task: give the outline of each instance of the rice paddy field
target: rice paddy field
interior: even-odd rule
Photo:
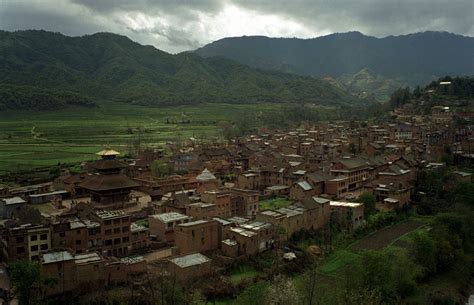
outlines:
[[[149,107],[107,102],[96,108],[71,108],[45,112],[12,111],[0,112],[0,176],[11,171],[26,170],[31,168],[56,165],[60,163],[73,163],[94,159],[97,151],[102,150],[106,145],[126,154],[131,142],[136,141],[149,146],[157,146],[168,141],[185,140],[191,137],[207,140],[219,137],[218,122],[223,121],[237,120],[248,112],[263,112],[275,110],[278,104],[260,104],[256,105],[238,104],[206,104],[191,106]]]

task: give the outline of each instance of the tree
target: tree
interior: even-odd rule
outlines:
[[[280,305],[295,304],[295,305],[299,303],[299,295],[296,288],[291,280],[282,275],[279,275],[274,278],[272,285],[268,288],[267,292],[267,296],[265,304],[272,305]]]
[[[393,295],[392,268],[391,261],[383,252],[377,251],[368,251],[363,254],[359,263],[360,265],[360,274],[355,276],[359,277],[358,281],[360,286],[366,289],[380,293],[384,300],[391,299]]]
[[[376,210],[376,201],[374,195],[370,193],[366,192],[364,192],[364,193],[360,195],[359,200],[361,202],[364,204],[364,215],[367,220],[367,218],[368,216],[373,214]]]
[[[247,287],[237,298],[234,303],[236,305],[260,305],[264,304],[268,290],[268,282],[258,282]]]
[[[402,106],[410,101],[411,97],[410,90],[407,86],[406,88],[400,88],[393,92],[390,97],[389,103],[393,108],[397,108]]]
[[[17,261],[10,264],[10,276],[13,286],[13,293],[17,298],[20,305],[36,304],[43,298],[44,288],[55,284],[55,279],[46,277],[42,274],[38,263],[21,260],[22,261]]]
[[[430,235],[426,232],[419,232],[414,236],[413,241],[412,256],[415,262],[421,266],[422,266],[424,275],[427,276],[436,273],[436,251],[435,244],[433,240]]]
[[[218,127],[220,130],[222,137],[229,141],[236,137],[238,133],[236,126],[230,122],[226,121],[222,121],[218,123]]]
[[[311,305],[316,304],[317,300],[316,299],[317,295],[316,294],[317,274],[317,270],[316,267],[312,267],[309,271],[305,273],[304,278],[304,294],[303,292],[304,298],[304,304]]]
[[[172,174],[172,169],[170,165],[166,162],[158,160],[154,160],[156,161],[153,161],[150,168],[153,175],[157,176],[162,177]]]

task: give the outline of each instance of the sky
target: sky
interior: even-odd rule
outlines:
[[[133,40],[172,53],[195,49],[213,41],[226,37],[249,35],[261,35],[273,37],[288,37],[311,38],[338,32],[359,31],[367,35],[379,37],[398,35],[430,30],[450,32],[474,37],[474,0],[468,0],[167,0],[0,0],[0,29],[9,31],[31,29],[42,29],[61,33],[72,36],[79,36],[101,32],[111,32],[127,36]]]

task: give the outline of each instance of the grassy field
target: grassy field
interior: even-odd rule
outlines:
[[[259,209],[262,210],[277,209],[289,206],[292,202],[286,198],[282,197],[278,197],[276,198],[268,199],[260,201],[259,204]]]
[[[319,271],[326,274],[333,274],[338,272],[345,267],[356,261],[359,255],[351,251],[345,249],[341,249],[336,251],[329,256],[326,260],[324,264],[319,267]]]
[[[258,271],[256,271],[253,267],[246,265],[242,265],[229,272],[228,277],[231,282],[235,284],[237,284],[243,280],[250,279],[251,279],[258,275]]]
[[[211,139],[219,136],[217,125],[218,121],[237,120],[250,112],[266,112],[275,110],[279,106],[275,104],[242,105],[238,104],[206,104],[194,106],[148,107],[106,102],[95,108],[72,108],[46,112],[10,111],[0,113],[0,171],[27,169],[33,167],[48,166],[64,163],[79,162],[95,158],[94,153],[108,145],[126,154],[133,140],[151,146],[159,145],[168,141],[185,140],[191,137],[202,139]]]

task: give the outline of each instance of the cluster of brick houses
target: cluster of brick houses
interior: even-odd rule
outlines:
[[[172,157],[152,153],[128,163],[117,158],[118,152],[108,149],[98,153],[101,159],[87,164],[83,173],[63,177],[54,182],[15,188],[0,187],[0,202],[2,257],[7,262],[22,259],[40,262],[46,273],[66,279],[53,293],[59,293],[87,285],[86,274],[93,271],[95,277],[89,281],[102,285],[125,281],[130,274],[144,271],[145,261],[138,254],[152,250],[151,245],[171,246],[173,256],[165,260],[171,271],[183,280],[209,273],[214,252],[231,258],[256,255],[273,247],[276,241],[283,241],[299,230],[318,230],[326,227],[332,218],[355,230],[364,224],[364,205],[353,201],[363,192],[373,193],[379,209],[389,210],[409,204],[418,173],[423,168],[433,166],[448,144],[458,156],[471,156],[472,131],[459,130],[432,123],[440,120],[449,125],[449,116],[435,112],[431,122],[410,117],[403,118],[399,123],[367,126],[352,122],[323,123],[303,129],[287,131],[267,131],[224,144],[171,147]],[[148,169],[155,158],[167,162],[184,175],[153,176]],[[259,200],[276,196],[286,198],[292,203],[283,208],[260,210]],[[459,180],[471,180],[471,173],[458,172]]]

